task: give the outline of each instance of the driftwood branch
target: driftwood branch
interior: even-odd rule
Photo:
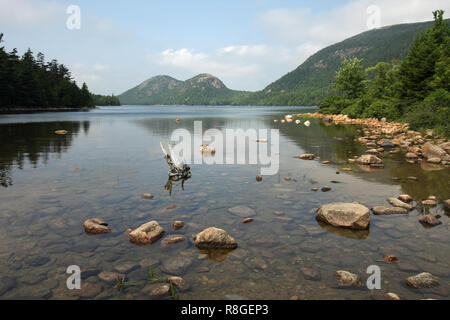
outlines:
[[[169,171],[168,173],[169,177],[175,177],[181,179],[186,178],[190,178],[191,176],[190,167],[187,165],[181,162],[174,156],[172,148],[171,148],[169,144],[170,155],[167,152],[160,141],[160,145],[166,161],[169,166]]]

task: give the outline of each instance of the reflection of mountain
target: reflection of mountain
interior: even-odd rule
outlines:
[[[78,134],[81,128],[83,128],[84,133],[88,134],[90,124],[88,120],[81,122],[60,122],[24,123],[4,124],[0,125],[0,139],[2,146],[0,153],[0,185],[7,187],[13,184],[11,173],[12,169],[16,166],[22,170],[26,162],[30,163],[33,167],[37,167],[40,159],[44,163],[48,162],[49,154],[55,153],[60,154],[68,150],[72,143],[74,135]],[[68,130],[68,135],[58,135],[53,132],[61,129]]]
[[[405,161],[403,154],[381,156],[385,164],[385,169],[375,169],[371,172],[367,172],[354,165],[345,165],[355,169],[349,173],[360,178],[380,183],[392,185],[399,184],[404,192],[410,195],[417,200],[425,199],[433,193],[441,199],[446,199],[450,198],[450,190],[448,187],[448,181],[450,181],[450,169],[445,169],[437,171],[422,169],[420,164],[410,164]],[[343,125],[326,125],[320,121],[312,118],[310,127],[306,127],[302,125],[296,125],[294,122],[277,125],[281,133],[289,138],[303,149],[307,153],[313,153],[320,156],[321,160],[329,160],[336,163],[345,162],[354,155],[361,155],[367,148],[356,141],[354,141],[358,134],[356,126]],[[417,183],[408,179],[411,175],[418,178]],[[392,177],[398,177],[400,180],[393,180]],[[273,127],[273,120],[270,120]]]
[[[203,132],[208,129],[213,128],[220,128],[224,126],[227,121],[223,117],[217,118],[205,118],[191,118],[183,119],[180,123],[176,123],[174,119],[148,118],[136,121],[138,124],[154,134],[160,135],[164,137],[170,137],[173,131],[177,129],[186,129],[192,133],[194,129],[194,121],[201,121],[202,125]]]

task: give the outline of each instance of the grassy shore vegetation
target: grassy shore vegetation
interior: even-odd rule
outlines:
[[[434,25],[430,28],[417,35],[407,55],[403,61],[381,62],[370,68],[364,70],[362,59],[353,58],[344,60],[340,69],[335,74],[335,87],[340,94],[327,97],[320,103],[320,112],[332,114],[346,114],[353,118],[385,118],[391,121],[404,121],[409,123],[411,128],[415,130],[433,129],[439,134],[450,136],[450,29],[448,23],[443,19],[444,13],[443,9],[433,12],[434,18]]]

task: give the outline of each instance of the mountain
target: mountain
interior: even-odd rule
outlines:
[[[394,25],[367,31],[325,48],[310,56],[307,60],[294,70],[260,91],[254,92],[237,91],[229,89],[217,78],[208,74],[201,74],[183,82],[167,76],[157,76],[150,79],[118,96],[122,104],[151,104],[174,105],[178,104],[195,105],[300,105],[306,106],[317,105],[326,97],[334,93],[333,85],[335,74],[344,59],[354,57],[362,59],[365,68],[375,65],[379,62],[391,62],[395,60],[402,60],[406,55],[417,33],[433,26],[433,21],[427,22]]]
[[[136,104],[159,105],[225,105],[238,104],[240,99],[249,94],[248,92],[231,90],[225,86],[221,80],[209,74],[200,74],[185,81],[181,81],[165,75],[156,76],[149,79],[118,96],[122,104]]]
[[[433,26],[433,21],[420,23],[400,24],[367,31],[325,48],[310,57],[296,69],[271,84],[261,91],[256,92],[242,101],[243,104],[267,105],[317,105],[326,97],[332,94],[334,78],[336,72],[345,58],[356,57],[363,60],[364,67],[374,66],[379,62],[391,62],[395,60],[402,60],[406,55],[417,33]]]

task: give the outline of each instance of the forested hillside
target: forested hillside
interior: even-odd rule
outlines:
[[[338,43],[325,48],[310,57],[296,69],[269,85],[263,90],[250,95],[246,101],[241,101],[245,104],[266,105],[318,105],[325,97],[336,92],[333,86],[335,74],[344,59],[355,57],[363,60],[363,67],[367,68],[375,65],[379,62],[386,62],[390,63],[397,60],[403,60],[414,40],[415,35],[432,26],[432,22],[401,24],[372,30],[362,33]]]
[[[74,108],[93,107],[93,100],[85,82],[80,89],[72,79],[71,73],[63,64],[59,64],[57,60],[45,61],[44,54],[39,52],[35,57],[33,52],[29,49],[20,57],[15,49],[10,52],[6,52],[3,46],[0,47],[0,110],[21,109],[45,109]],[[0,33],[0,46],[3,40],[3,34]]]
[[[385,118],[389,120],[397,120],[409,122],[411,128],[417,130],[434,128],[439,133],[450,136],[450,28],[448,22],[443,19],[444,13],[441,9],[433,12],[435,20],[432,26],[416,36],[414,41],[404,60],[393,63],[379,62],[373,67],[366,69],[363,59],[353,58],[344,60],[341,67],[335,75],[335,88],[338,94],[326,98],[320,105],[321,112],[336,114],[345,114],[355,118]]]
[[[209,74],[200,74],[185,81],[181,81],[165,75],[157,76],[151,78],[118,96],[122,104],[177,105],[230,105],[239,104],[242,97],[249,94],[248,92],[231,90],[225,86],[221,80]]]

